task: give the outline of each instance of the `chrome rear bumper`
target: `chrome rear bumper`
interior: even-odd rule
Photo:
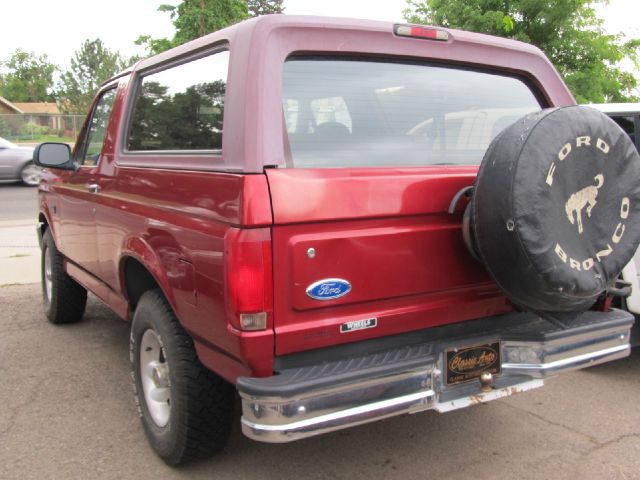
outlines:
[[[237,382],[243,405],[242,429],[246,436],[259,441],[277,443],[292,441],[397,415],[431,409],[443,412],[493,400],[543,386],[544,377],[622,358],[630,353],[629,340],[633,317],[622,310],[605,313],[588,312],[574,328],[561,330],[537,319],[532,324],[523,313],[511,315],[519,318],[520,323],[507,319],[506,325],[478,335],[448,337],[446,327],[438,339],[366,354],[321,361],[298,368],[283,369],[278,376],[262,379],[244,377]],[[501,341],[501,373],[495,377],[492,386],[483,388],[477,380],[450,386],[444,385],[444,350],[489,342]],[[456,331],[466,331],[456,325]]]

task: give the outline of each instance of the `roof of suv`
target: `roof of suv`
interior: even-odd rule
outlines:
[[[394,23],[353,19],[303,16],[269,15],[248,20],[189,42],[155,56],[142,60],[124,74],[138,72],[143,76],[162,68],[179,65],[197,57],[223,50],[230,50],[225,102],[224,129],[235,134],[227,138],[218,169],[257,173],[262,172],[265,166],[286,166],[286,152],[282,149],[283,127],[281,122],[273,122],[273,112],[282,111],[283,64],[292,56],[311,55],[371,56],[378,58],[416,59],[445,64],[455,69],[486,69],[507,76],[520,76],[527,82],[543,107],[572,105],[576,102],[552,64],[537,47],[517,41],[458,30],[438,29],[448,33],[446,40],[439,40],[401,36],[394,33]],[[133,89],[122,89],[130,96]]]
[[[346,31],[377,32],[387,32],[392,33],[395,23],[391,22],[332,17],[306,16],[278,14],[271,14],[258,17],[239,23],[196,39],[157,55],[142,60],[133,68],[143,69],[171,58],[178,57],[188,52],[206,47],[214,42],[242,35],[249,37],[258,29],[263,34],[282,28],[315,28],[338,29]],[[477,33],[439,27],[434,27],[448,32],[452,40],[484,45],[535,54],[544,57],[543,53],[535,46],[518,41]]]

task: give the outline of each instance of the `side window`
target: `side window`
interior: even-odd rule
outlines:
[[[299,116],[299,102],[295,99],[284,99],[283,105],[285,121],[287,132],[292,133],[297,133],[298,128]]]
[[[637,145],[635,135],[635,131],[634,116],[615,116],[615,115],[610,117],[629,135],[633,142]]]
[[[633,135],[634,131],[634,120],[633,116],[620,116],[616,115],[611,117],[628,135]]]
[[[224,104],[229,56],[229,51],[224,51],[168,68],[158,72],[143,75],[137,93],[127,141],[128,151],[176,151],[221,150]]]
[[[335,97],[315,99],[310,102],[311,109],[316,127],[316,129],[322,129],[321,124],[340,124],[342,129],[351,133],[352,129],[352,123],[349,111],[343,97]]]
[[[111,89],[102,94],[93,112],[91,121],[85,141],[84,152],[80,161],[81,165],[96,166],[99,160],[103,145],[107,127],[115,96],[116,89]]]

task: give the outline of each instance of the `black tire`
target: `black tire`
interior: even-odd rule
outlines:
[[[48,228],[43,237],[41,260],[41,277],[44,307],[46,316],[50,323],[57,324],[75,323],[81,320],[85,310],[87,299],[87,291],[64,271],[64,258],[57,249],[50,231]],[[46,270],[49,264],[49,271]]]
[[[131,327],[130,344],[130,356],[135,397],[144,430],[153,449],[167,464],[175,466],[197,458],[207,457],[225,447],[231,430],[235,394],[233,386],[203,366],[197,357],[193,341],[179,323],[171,307],[159,290],[152,290],[144,293],[138,302]],[[160,393],[155,398],[167,399],[166,403],[149,398],[152,389]],[[155,362],[159,369],[149,367],[148,358],[158,358]],[[140,355],[144,344],[145,366]],[[157,350],[145,335],[157,342]],[[144,372],[149,372],[154,369],[154,376]]]
[[[484,157],[477,179],[471,206],[474,247],[492,277],[514,304],[523,309],[555,317],[570,316],[590,308],[601,295],[612,286],[623,268],[637,251],[640,238],[640,156],[628,135],[607,116],[591,108],[572,106],[545,110],[524,117],[503,131],[491,144]]]

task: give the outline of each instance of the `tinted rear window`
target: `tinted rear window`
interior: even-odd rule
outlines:
[[[283,107],[293,166],[301,168],[314,167],[410,166],[444,164],[479,164],[489,143],[501,131],[523,115],[540,109],[540,103],[528,85],[518,78],[480,71],[423,64],[324,58],[294,58],[286,62],[284,68]]]
[[[222,136],[224,101],[226,86],[229,52],[224,51],[143,76],[137,92],[128,140],[128,149],[132,151],[183,150],[220,150],[222,146]]]

